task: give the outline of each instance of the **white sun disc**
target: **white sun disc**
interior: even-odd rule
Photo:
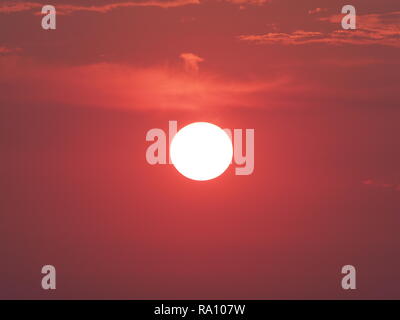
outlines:
[[[170,154],[172,163],[181,174],[190,179],[202,181],[213,179],[221,175],[229,166],[231,162],[233,154],[233,149],[231,139],[225,131],[213,124],[205,122],[197,122],[188,125],[181,129],[174,137],[170,146]]]

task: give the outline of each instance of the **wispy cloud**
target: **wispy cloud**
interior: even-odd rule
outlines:
[[[299,30],[289,33],[269,33],[258,35],[243,35],[238,38],[241,40],[251,42],[258,44],[271,44],[294,45],[317,44],[340,45],[348,44],[351,45],[379,45],[400,48],[400,11],[381,14],[375,14],[361,15],[357,17],[357,30],[335,30],[328,33],[311,31]],[[325,21],[340,26],[342,15],[335,15],[329,17],[319,18],[320,21]]]
[[[200,4],[200,0],[145,0],[143,1],[133,1],[112,3],[104,5],[84,5],[60,4],[55,6],[58,12],[62,14],[70,14],[79,11],[85,11],[101,13],[106,13],[112,10],[120,8],[139,7],[148,7],[171,8],[185,6],[187,5]],[[0,5],[0,13],[11,13],[34,10],[42,7],[47,3],[33,2],[24,2],[8,1]]]
[[[328,11],[328,9],[326,8],[321,8],[317,7],[319,8],[312,9],[307,12],[312,15],[312,14],[316,14]]]
[[[140,7],[175,8],[190,5],[197,5],[209,2],[225,2],[240,5],[262,5],[269,2],[269,0],[139,0],[137,1],[123,1],[102,5],[84,5],[86,4],[76,5],[67,3],[55,5],[55,6],[59,14],[70,14],[74,12],[85,11],[99,13],[106,13],[113,10],[121,8]],[[0,13],[12,13],[36,10],[49,3],[42,2],[26,1],[21,2],[17,1],[7,1],[0,5]]]
[[[400,191],[400,183],[387,182],[374,179],[369,179],[362,181],[362,183],[367,186],[389,189],[391,190]]]
[[[199,63],[204,61],[204,59],[192,53],[182,53],[179,57],[183,60],[186,71],[191,72],[198,72],[199,68]]]
[[[21,48],[11,48],[3,46],[0,46],[0,54],[9,54],[16,53],[21,51]]]
[[[36,2],[21,2],[11,1],[7,1],[1,4],[0,5],[0,13],[12,13],[25,11],[29,11],[43,6],[44,5]]]
[[[216,0],[222,2],[227,2],[240,5],[262,5],[270,2],[272,0]]]

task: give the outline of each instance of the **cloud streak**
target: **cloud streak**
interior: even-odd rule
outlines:
[[[173,8],[191,5],[199,5],[204,3],[211,2],[210,0],[206,1],[202,0],[144,0],[140,1],[133,1],[119,2],[102,5],[85,5],[63,4],[55,5],[57,12],[61,14],[71,14],[75,12],[82,12],[82,11],[98,13],[106,13],[116,9],[123,8],[144,7]],[[7,1],[0,5],[0,13],[4,13],[8,14],[36,10],[43,7],[47,3],[41,2],[27,2]],[[239,5],[262,5],[268,3],[270,0],[213,0],[211,1],[224,2]]]
[[[146,0],[144,1],[134,1],[113,3],[104,5],[83,5],[63,4],[55,5],[57,11],[62,14],[70,14],[74,12],[84,11],[100,13],[105,13],[119,8],[142,7],[172,8],[196,4],[200,4],[200,0],[163,0],[165,1],[157,0]],[[35,10],[43,7],[46,3],[32,2],[22,2],[8,1],[0,6],[0,13],[12,13]]]
[[[317,7],[319,8],[312,9],[307,12],[311,15],[320,13],[328,11],[328,9],[326,8],[321,8]]]
[[[3,46],[0,46],[0,54],[11,54],[16,53],[21,51],[21,49],[19,48],[11,48]]]
[[[379,45],[400,48],[400,11],[381,14],[373,14],[358,16],[357,25],[357,30],[336,30],[327,33],[321,32],[299,30],[289,33],[278,33],[276,32],[258,35],[245,35],[239,36],[239,40],[261,44],[301,45],[312,44],[345,45]],[[342,18],[340,14],[328,17],[318,19],[321,21],[325,21],[330,23],[339,25]]]
[[[362,181],[362,183],[367,186],[369,186],[387,189],[391,190],[398,191],[400,192],[400,183],[390,183],[376,180],[372,179],[369,179]]]
[[[226,2],[239,5],[263,5],[270,2],[272,0],[218,0],[216,1],[222,2]]]

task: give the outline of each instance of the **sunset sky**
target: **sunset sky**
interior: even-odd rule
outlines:
[[[97,298],[150,299],[216,299],[400,298],[400,143],[400,0],[160,0],[122,1],[32,0],[28,1],[0,1],[0,242],[0,298],[69,299]],[[151,166],[146,161],[146,132],[154,127],[168,131],[168,120],[177,120],[180,127],[195,121],[207,121],[224,128],[255,129],[255,170],[251,176],[235,176],[233,166],[217,179],[200,183],[186,179],[171,166]],[[41,266],[51,264],[57,268],[57,290],[48,293],[40,288]],[[351,292],[341,289],[341,267],[348,263],[357,268],[357,290]],[[50,3],[57,8],[57,30],[42,30],[41,7]],[[357,30],[343,30],[341,8],[349,3],[357,8]]]

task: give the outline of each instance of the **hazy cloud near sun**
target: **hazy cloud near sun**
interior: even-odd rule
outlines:
[[[287,86],[290,82],[287,77],[274,78],[249,81],[228,79],[218,75],[205,72],[198,74],[185,71],[185,66],[177,67],[156,66],[145,68],[112,63],[99,63],[81,66],[56,66],[41,64],[31,59],[17,56],[2,56],[0,60],[0,82],[5,85],[15,83],[19,84],[16,90],[5,91],[0,98],[2,102],[16,101],[20,103],[49,103],[114,108],[125,108],[137,110],[162,109],[198,109],[234,107],[263,107],[257,99],[257,94],[280,93],[282,89],[287,90]],[[187,68],[195,71],[200,58],[195,55],[186,54],[184,59]]]
[[[243,35],[239,36],[239,40],[261,44],[303,45],[307,44],[350,45],[379,45],[400,48],[400,11],[380,14],[370,14],[357,16],[357,30],[346,30],[340,29],[340,22],[343,16],[337,15],[319,18],[318,20],[337,25],[338,29],[331,32],[309,31],[299,30],[289,33],[277,32],[255,35]]]
[[[183,63],[178,64],[171,61],[146,67],[129,65],[121,63],[101,62],[76,66],[66,65],[45,64],[30,57],[21,56],[17,54],[0,54],[0,81],[4,88],[14,88],[10,90],[4,90],[0,98],[1,103],[15,102],[40,104],[44,103],[111,108],[120,108],[145,111],[157,109],[162,110],[186,110],[226,108],[261,108],[265,109],[284,108],[302,109],[307,108],[326,108],[330,106],[321,101],[333,100],[340,96],[341,102],[350,100],[352,104],[369,103],[386,98],[390,95],[390,88],[382,87],[371,88],[367,97],[358,94],[359,88],[333,87],[320,79],[304,78],[301,71],[290,68],[280,67],[278,72],[257,75],[253,74],[236,78],[204,68],[202,72],[198,72],[198,64],[203,59],[192,53],[185,53],[180,56]],[[17,82],[19,87],[12,87]]]

